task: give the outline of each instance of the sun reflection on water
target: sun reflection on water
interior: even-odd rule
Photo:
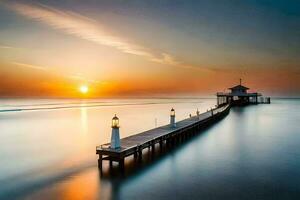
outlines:
[[[81,132],[85,135],[87,135],[88,131],[88,117],[87,108],[85,107],[81,107],[80,110],[81,126],[81,130],[82,130]]]

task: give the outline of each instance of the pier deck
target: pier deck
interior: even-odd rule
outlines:
[[[142,150],[148,147],[152,147],[152,151],[155,147],[155,144],[159,143],[162,147],[163,142],[172,143],[176,140],[181,140],[190,135],[191,131],[197,130],[209,123],[209,122],[217,119],[224,114],[228,113],[230,109],[230,105],[227,104],[221,107],[215,108],[201,114],[197,116],[193,116],[189,118],[183,120],[176,123],[176,127],[172,127],[169,125],[162,126],[141,133],[126,137],[121,139],[121,148],[116,149],[110,148],[110,143],[104,144],[96,147],[96,154],[100,155],[99,156],[98,165],[102,170],[102,160],[106,160],[115,161],[119,162],[120,167],[124,167],[124,158],[133,154],[135,158],[139,157],[141,160],[142,154]]]

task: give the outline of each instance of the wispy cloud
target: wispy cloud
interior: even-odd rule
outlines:
[[[12,49],[14,47],[0,45],[0,49]]]
[[[13,65],[25,68],[28,68],[38,70],[47,71],[48,69],[48,68],[36,65],[27,64],[23,63],[15,62],[11,62],[12,65],[13,63]]]
[[[20,49],[20,48],[6,45],[1,45],[0,43],[0,49]]]
[[[115,48],[125,53],[141,56],[150,61],[173,66],[192,69],[196,69],[200,70],[201,68],[191,65],[186,65],[182,62],[176,60],[174,56],[164,52],[155,52],[152,50],[142,46],[129,42],[122,38],[114,36],[106,31],[103,27],[94,20],[86,17],[74,12],[62,10],[47,6],[43,4],[27,4],[19,2],[12,2],[8,3],[8,7],[17,13],[22,15],[28,18],[38,21],[51,27],[62,31],[67,34],[75,36],[80,38],[86,40],[99,44]]]
[[[29,64],[25,63],[15,62],[11,62],[12,65],[19,67],[31,69],[36,70],[43,71],[58,75],[58,76],[62,76],[68,79],[77,80],[83,82],[95,84],[102,84],[102,82],[100,81],[95,80],[84,77],[78,74],[73,74],[61,75],[63,74],[59,72],[48,67],[47,67],[36,65]]]
[[[70,75],[66,76],[70,79],[77,80],[84,82],[86,82],[96,84],[102,84],[102,82],[100,81],[95,80],[91,79],[88,79],[80,75],[76,75],[78,74],[74,75]]]

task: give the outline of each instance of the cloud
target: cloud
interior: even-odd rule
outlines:
[[[70,79],[77,80],[90,83],[98,84],[102,84],[102,82],[96,80],[90,79],[88,79],[80,75],[67,75],[69,76],[65,76],[68,77]]]
[[[12,49],[14,47],[0,45],[0,49]]]
[[[17,2],[11,2],[7,4],[9,8],[19,14],[47,25],[55,29],[60,30],[67,34],[102,45],[103,45],[115,48],[125,53],[132,54],[137,56],[141,56],[150,61],[173,66],[184,68],[200,70],[202,69],[198,67],[190,65],[191,66],[186,65],[181,62],[177,61],[174,56],[168,54],[163,52],[157,53],[153,53],[153,51],[145,47],[129,42],[122,38],[114,36],[106,31],[103,27],[94,20],[74,12],[61,10],[42,4],[28,4]]]
[[[82,76],[77,74],[76,75],[70,74],[72,75],[63,75],[59,72],[51,69],[48,67],[47,67],[36,65],[29,64],[17,62],[10,62],[15,66],[16,66],[24,68],[28,68],[30,69],[44,71],[52,73],[57,75],[62,76],[68,79],[76,80],[89,83],[96,84],[102,84],[102,82],[95,80],[86,78]]]
[[[11,62],[12,65],[13,63],[13,65],[25,68],[28,68],[38,70],[47,71],[48,69],[48,68],[40,66],[28,64],[16,62]]]
[[[16,47],[4,45],[0,45],[0,49],[21,49]]]

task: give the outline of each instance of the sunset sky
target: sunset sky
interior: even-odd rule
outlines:
[[[107,97],[195,96],[210,95],[236,84],[242,78],[246,86],[268,95],[279,96],[300,96],[300,1],[296,0],[245,0],[241,1],[235,0],[218,1],[208,0],[94,0],[38,0],[26,1],[0,0],[0,97]],[[87,94],[80,94],[79,88],[84,85],[89,87]]]

